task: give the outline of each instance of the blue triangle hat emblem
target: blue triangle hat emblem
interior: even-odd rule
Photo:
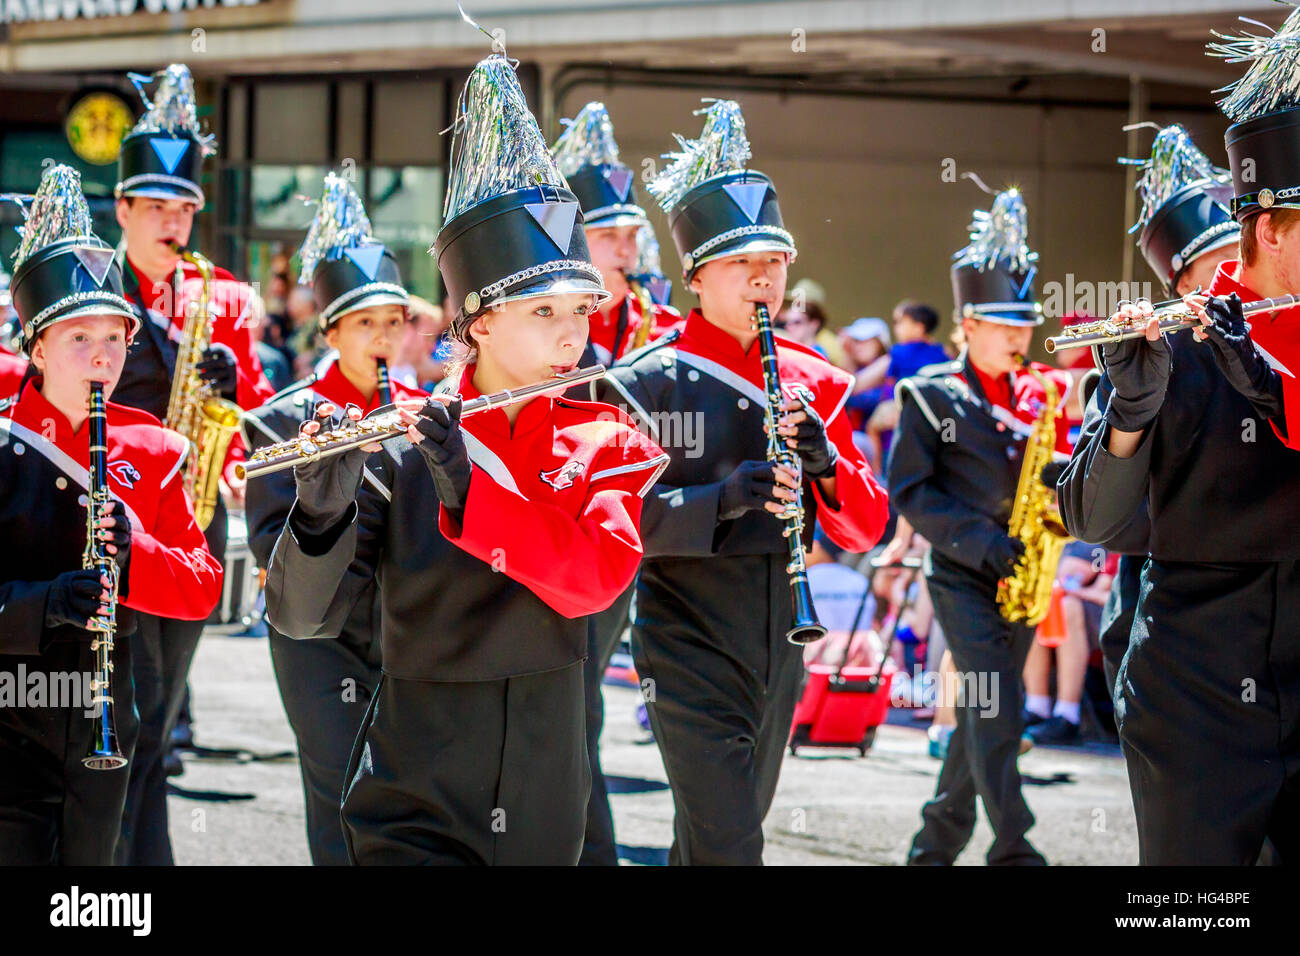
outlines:
[[[574,227],[579,210],[579,203],[570,201],[547,203],[532,203],[525,206],[527,211],[564,255],[568,255]]]
[[[765,183],[731,183],[723,186],[727,194],[746,216],[751,224],[756,222],[769,186]]]
[[[605,170],[604,176],[614,190],[620,202],[626,202],[629,194],[633,175],[633,171],[627,167],[617,166]]]
[[[369,280],[374,281],[377,274],[377,270],[385,251],[384,245],[379,243],[371,243],[343,250],[345,256],[355,264],[365,275]]]
[[[110,248],[80,246],[76,246],[73,250],[81,265],[93,280],[98,288],[102,288],[114,258],[114,250]]]
[[[174,173],[181,159],[189,148],[191,142],[181,139],[158,137],[150,139],[150,145],[168,174]]]

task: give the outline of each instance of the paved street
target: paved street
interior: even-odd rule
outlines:
[[[886,725],[865,760],[854,751],[801,750],[798,757],[787,756],[775,802],[767,821],[767,863],[790,865],[859,864],[895,865],[902,861],[924,800],[931,794],[939,764],[927,755],[925,733],[912,727]],[[172,833],[178,863],[234,865],[309,864],[303,824],[303,803],[296,759],[245,760],[187,757],[185,775],[174,781],[186,790],[218,795],[251,795],[251,799],[225,800],[171,798]],[[1123,761],[1116,753],[1037,748],[1020,759],[1027,798],[1039,822],[1030,836],[1053,864],[1134,864],[1137,856],[1135,826]],[[225,637],[228,628],[210,628],[201,642],[192,675],[197,742],[207,748],[228,748],[265,756],[293,749],[293,738],[281,708],[264,639]],[[612,799],[618,838],[636,862],[662,861],[671,838],[672,802],[657,749],[635,722],[636,693],[628,688],[606,687],[607,720],[603,741],[605,769],[616,792]],[[982,819],[960,864],[980,864],[993,836]]]

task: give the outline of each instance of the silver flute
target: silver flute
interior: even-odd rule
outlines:
[[[392,404],[378,408],[358,421],[346,421],[335,428],[311,434],[300,434],[293,439],[265,446],[252,455],[246,462],[236,465],[236,475],[242,479],[251,479],[344,452],[361,445],[382,441],[405,433],[407,425],[401,421],[398,408]],[[463,402],[461,419],[490,409],[508,406],[539,396],[563,392],[574,386],[588,383],[603,377],[607,370],[603,364],[567,372],[537,383],[480,396]]]
[[[1060,335],[1048,337],[1043,344],[1047,352],[1052,354],[1059,348],[1088,347],[1142,337],[1151,318],[1158,319],[1161,334],[1178,332],[1199,325],[1201,321],[1181,299],[1154,304],[1152,315],[1134,319],[1111,317],[1078,324],[1065,329]],[[1289,295],[1276,298],[1265,299],[1243,304],[1243,315],[1286,309],[1300,303],[1300,296]]]

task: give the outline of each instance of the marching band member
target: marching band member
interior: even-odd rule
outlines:
[[[996,837],[987,857],[989,864],[1044,864],[1044,860],[1024,836],[1035,821],[1021,793],[1016,763],[1023,729],[1021,676],[1035,628],[1004,619],[996,601],[999,580],[1011,576],[1025,546],[1007,533],[1027,440],[1044,405],[1046,390],[1015,358],[1028,353],[1034,328],[1044,321],[1033,291],[1036,255],[1027,246],[1027,213],[1022,195],[1014,188],[997,194],[991,212],[977,211],[969,240],[952,268],[953,293],[966,348],[956,362],[931,367],[897,384],[901,410],[888,465],[889,490],[897,509],[930,544],[926,582],[958,673],[991,676],[994,701],[957,700],[957,721],[932,800],[922,809],[923,827],[914,838],[907,861],[914,865],[951,865],[973,834],[978,793]],[[1056,422],[1056,451],[1068,455],[1068,424],[1062,412],[1071,380],[1067,374],[1034,362],[1033,368],[1057,386],[1061,404]]]
[[[793,497],[799,476],[768,463],[764,420],[767,401],[754,319],[757,304],[779,310],[795,246],[783,226],[775,190],[767,176],[745,167],[751,154],[740,109],[731,101],[713,101],[702,132],[648,188],[666,209],[689,289],[701,299],[675,340],[662,339],[629,356],[607,376],[601,397],[624,406],[650,435],[678,444],[689,422],[701,422],[691,446],[674,450],[671,464],[647,499],[644,529],[646,552],[637,591],[637,614],[631,637],[637,670],[646,685],[648,711],[674,796],[676,814],[671,864],[762,863],[762,821],[772,802],[803,671],[800,649],[786,639],[793,619],[783,524],[776,516]],[[865,552],[880,538],[887,520],[887,497],[852,441],[844,408],[852,378],[801,346],[779,338],[779,373],[785,395],[777,430],[803,462],[807,529],[817,519],[837,545]]]
[[[1183,127],[1175,123],[1158,131],[1149,159],[1135,162],[1144,168],[1137,187],[1143,199],[1140,215],[1131,232],[1138,232],[1138,246],[1168,295],[1183,296],[1210,286],[1218,266],[1236,255],[1241,229],[1231,213],[1232,187],[1228,171],[1217,168],[1194,144]],[[1132,524],[1119,537],[1103,542],[1108,550],[1121,552],[1111,595],[1103,611],[1099,635],[1107,684],[1113,693],[1119,665],[1129,645],[1129,637],[1139,596],[1141,571],[1147,555],[1150,524],[1144,499]],[[1104,427],[1103,415],[1109,398],[1109,379],[1106,393],[1098,390],[1086,405],[1084,429],[1091,432]]]
[[[371,226],[359,196],[342,176],[332,173],[326,176],[323,196],[301,252],[301,282],[311,283],[319,311],[319,325],[327,345],[337,353],[319,373],[289,388],[244,418],[245,443],[251,451],[292,438],[318,403],[328,402],[340,409],[354,404],[365,414],[392,400],[423,397],[423,392],[391,381],[391,396],[381,396],[378,363],[392,363],[405,334],[409,299],[392,252],[371,236]],[[297,740],[306,807],[308,841],[313,862],[318,865],[348,864],[339,811],[347,764],[358,728],[380,678],[380,603],[373,582],[363,590],[335,640],[297,641],[272,629],[269,638],[272,663],[286,713]],[[273,548],[295,500],[295,483],[290,471],[280,471],[250,483],[245,494],[250,549],[260,567],[268,568]],[[377,486],[378,479],[367,470],[366,480]]]
[[[111,395],[140,322],[124,295],[112,248],[95,236],[76,170],[58,164],[46,172],[28,214],[16,261],[13,299],[23,327],[23,346],[38,372],[0,420],[0,537],[13,544],[0,561],[0,687],[28,686],[21,674],[45,673],[52,693],[58,675],[80,676],[96,670],[89,619],[109,610],[111,582],[93,569],[81,570],[86,537],[89,448],[88,403],[91,382],[102,382],[105,396]],[[129,759],[137,733],[130,651],[126,637],[139,613],[202,621],[219,600],[221,568],[209,552],[177,475],[187,453],[186,442],[145,412],[112,403],[107,404],[107,483],[115,501],[97,531],[119,568],[117,628],[109,692],[114,699],[120,746]],[[46,700],[28,707],[0,696],[0,863],[106,865],[114,860],[129,772],[83,767],[93,734],[89,701]]]
[[[586,616],[602,610],[627,588],[643,553],[637,528],[644,494],[668,459],[612,408],[544,396],[460,420],[462,400],[552,377],[577,365],[586,339],[589,315],[607,295],[588,256],[579,204],[555,166],[504,54],[479,63],[469,78],[457,116],[445,222],[434,249],[455,312],[451,330],[472,355],[458,376],[459,393],[403,408],[404,436],[386,441],[369,463],[381,485],[362,480],[367,447],[296,467],[297,499],[273,552],[267,585],[268,614],[278,630],[299,637],[336,636],[373,578],[380,592],[383,675],[367,712],[348,772],[341,813],[350,857],[358,864],[409,863],[574,864],[581,849],[590,781],[583,729],[583,664],[587,643]]]
[[[589,251],[611,298],[591,317],[588,350],[583,364],[612,364],[628,351],[644,323],[649,322],[648,338],[657,338],[660,330],[676,323],[681,316],[657,301],[643,283],[648,302],[641,301],[631,284],[641,278],[636,270],[649,225],[645,210],[637,204],[633,170],[621,162],[611,120],[603,103],[590,101],[572,120],[551,149],[557,165],[581,205]],[[650,306],[651,316],[644,315],[646,305]]]
[[[1300,458],[1285,444],[1296,439],[1284,402],[1299,369],[1296,308],[1245,315],[1241,303],[1300,292],[1300,202],[1300,158],[1293,141],[1300,114],[1294,95],[1300,18],[1299,10],[1268,39],[1227,40],[1211,50],[1254,63],[1221,104],[1234,123],[1225,135],[1233,185],[1232,211],[1241,228],[1240,259],[1220,262],[1204,296],[1184,299],[1199,321],[1191,335],[1160,335],[1156,320],[1147,321],[1145,337],[1106,344],[1097,406],[1105,411],[1085,429],[1059,487],[1066,526],[1083,541],[1105,541],[1121,531],[1145,499],[1151,519],[1150,545],[1128,648],[1116,682],[1116,715],[1133,793],[1142,864],[1253,864],[1268,837],[1284,858],[1297,847],[1300,665],[1293,624],[1300,609],[1300,552],[1292,529],[1300,514]],[[1152,312],[1149,302],[1123,308],[1119,317],[1139,323]]]
[[[190,242],[192,226],[205,201],[200,181],[203,158],[214,151],[211,136],[200,133],[192,77],[184,64],[173,64],[163,71],[152,100],[141,91],[147,110],[122,143],[115,212],[123,233],[121,265],[124,290],[143,326],[125,362],[117,400],[162,418],[166,415],[187,306],[202,292],[200,274],[175,251]],[[133,761],[119,864],[171,865],[172,858],[166,808],[166,773],[163,762],[183,700],[187,675],[204,624],[149,614],[141,617],[134,661],[141,729],[137,758]],[[210,293],[214,317],[210,346],[198,371],[217,393],[246,409],[254,408],[273,393],[257,359],[248,324],[254,304],[250,288],[218,268]],[[227,513],[219,495],[215,512],[205,534],[214,557],[224,561]],[[131,77],[141,87],[147,78]]]
[[[592,102],[585,105],[551,149],[557,166],[580,203],[589,253],[611,298],[589,317],[589,334],[581,365],[610,364],[622,357],[642,334],[649,335],[664,322],[674,322],[679,316],[650,299],[644,303],[631,287],[644,234],[650,227],[645,211],[637,203],[633,170],[621,162],[609,115],[602,103]],[[588,619],[588,646],[585,676],[587,747],[593,776],[581,865],[618,865],[611,810],[599,759],[599,740],[605,714],[601,686],[610,660],[625,629],[635,586],[631,586],[606,610]],[[572,390],[575,397],[590,391],[587,385]],[[648,303],[652,314],[643,312]]]

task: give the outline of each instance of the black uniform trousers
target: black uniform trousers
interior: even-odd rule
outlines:
[[[128,770],[90,770],[81,763],[90,748],[93,724],[84,707],[9,707],[0,721],[0,852],[0,865],[43,865],[102,866],[113,865],[128,782]],[[139,729],[132,691],[129,639],[118,637],[114,652],[115,721],[121,752],[131,759]],[[15,674],[19,663],[25,663],[28,676],[37,671],[89,674],[95,667],[89,631],[83,644],[56,644],[42,656],[7,657],[5,669]]]
[[[669,865],[761,865],[764,842],[762,823],[772,803],[803,675],[802,650],[785,638],[793,611],[784,614],[763,613],[772,607],[790,608],[789,587],[784,556],[760,555],[727,560],[753,564],[748,590],[754,601],[749,614],[729,629],[709,627],[685,601],[674,603],[661,591],[652,603],[645,594],[644,575],[638,597],[638,619],[632,630],[634,661],[645,692],[650,723],[661,752],[675,804],[674,839],[669,855]],[[714,559],[674,560],[675,574],[687,579],[707,580]]]
[[[340,808],[347,777],[347,768],[362,722],[381,675],[377,643],[371,655],[343,639],[294,640],[269,628],[269,647],[273,668],[286,714],[297,741],[304,795],[308,843],[313,865],[348,865]]]
[[[1129,649],[1119,668],[1116,711],[1137,817],[1142,865],[1250,865],[1257,861],[1266,836],[1284,861],[1300,859],[1300,633],[1300,563],[1187,564],[1150,559],[1142,575],[1140,600]]]
[[[973,572],[932,552],[928,585],[933,604],[961,680],[956,710],[957,722],[937,784],[935,796],[922,810],[923,826],[914,838],[907,862],[914,865],[951,865],[972,836],[976,818],[976,795],[981,801],[996,837],[986,856],[989,865],[1039,865],[1045,862],[1024,836],[1035,821],[1022,794],[1017,760],[1023,725],[1023,668],[1034,637],[1034,628],[1005,621],[996,604],[996,578]]]
[[[1099,643],[1102,654],[1104,675],[1112,700],[1116,697],[1116,680],[1120,664],[1128,649],[1131,631],[1140,592],[1140,582],[1145,556],[1121,554],[1118,561],[1118,569],[1102,613],[1099,629]]]
[[[585,834],[579,866],[617,866],[618,860],[612,814],[599,756],[599,742],[604,720],[602,686],[604,675],[621,636],[627,626],[630,607],[636,585],[635,581],[609,608],[588,618],[588,645],[584,673],[586,743],[591,775],[591,792],[588,803]]]
[[[525,676],[474,682],[440,682],[398,679],[385,673],[370,704],[348,770],[348,788],[341,808],[350,861],[359,865],[576,865],[581,851],[589,788],[589,771],[583,731],[583,663],[576,662],[559,669]]]
[[[138,614],[139,629],[133,637],[133,673],[140,720],[140,734],[135,756],[130,765],[130,778],[117,856],[118,865],[174,865],[167,812],[165,758],[170,749],[170,738],[184,701],[188,674],[205,622],[176,620],[147,614]],[[224,565],[227,536],[227,512],[223,501],[218,497],[212,521],[205,533],[211,554]]]

